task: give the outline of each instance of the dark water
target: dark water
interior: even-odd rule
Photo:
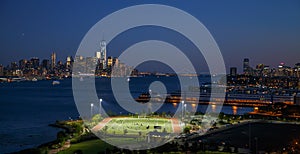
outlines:
[[[4,153],[17,151],[23,149],[34,147],[49,141],[54,140],[59,129],[49,127],[48,124],[53,123],[57,120],[65,120],[71,117],[76,119],[79,115],[74,102],[72,91],[72,79],[66,79],[61,81],[61,84],[53,86],[51,81],[26,82],[4,83],[0,83],[0,121],[1,125],[0,130],[0,153]],[[171,77],[162,77],[158,78],[154,77],[149,77],[145,78],[132,78],[130,87],[133,97],[137,96],[142,92],[148,91],[149,84],[153,81],[158,80],[164,83],[168,91],[176,90],[180,87],[176,84],[177,78]],[[109,79],[103,78],[96,79],[97,94],[106,101],[103,102],[103,108],[118,115],[121,112],[125,113],[120,106],[117,105],[109,88],[106,87],[110,84]],[[238,108],[234,111],[231,106],[224,106],[222,112],[229,114],[235,113],[238,114],[243,114],[252,111],[252,108]],[[175,111],[176,107],[171,104],[165,105],[161,111],[170,112]],[[207,106],[203,105],[204,106],[198,106],[197,111],[206,112]]]
[[[48,124],[53,123],[57,120],[61,120],[66,119],[70,116],[74,117],[78,117],[78,113],[74,104],[71,86],[71,80],[66,80],[57,86],[52,86],[51,81],[26,82],[14,83],[0,83],[0,121],[1,125],[0,130],[0,153],[10,152],[31,147],[40,145],[41,144],[55,139],[58,129],[53,128],[48,126]]]

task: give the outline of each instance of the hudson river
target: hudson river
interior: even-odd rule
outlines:
[[[72,88],[72,79],[65,79],[60,81],[60,85],[52,85],[52,81],[23,82],[5,83],[0,83],[0,121],[1,125],[0,130],[0,153],[14,152],[20,150],[37,146],[43,143],[54,140],[59,129],[47,126],[48,124],[53,123],[57,120],[66,120],[70,118],[77,118],[79,117],[73,97]],[[136,97],[140,94],[148,91],[148,88],[151,82],[158,80],[162,82],[166,85],[168,91],[177,90],[178,88],[176,77],[147,77],[143,78],[131,78],[130,82],[135,83],[130,88],[133,97]],[[116,102],[113,98],[111,90],[106,88],[110,86],[110,80],[107,78],[97,78],[96,80],[97,94],[103,96],[104,99],[103,104],[103,109],[109,109],[109,112],[117,114],[126,113]],[[254,110],[248,107],[239,108],[235,111],[229,106],[223,106],[222,112],[229,114],[235,113],[238,114],[243,114]],[[176,110],[172,104],[169,104],[164,106],[163,111],[167,112]],[[200,105],[197,110],[201,112],[205,112],[208,106],[204,105]],[[207,79],[203,79],[202,82],[207,82]]]

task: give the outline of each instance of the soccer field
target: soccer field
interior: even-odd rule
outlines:
[[[119,118],[115,117],[117,118],[112,118],[101,130],[108,134],[119,135],[131,135],[136,136],[134,135],[141,136],[145,136],[148,132],[152,132],[156,130],[158,132],[172,133],[173,132],[172,123],[170,119],[160,118],[141,118],[121,117]]]
[[[102,120],[102,121],[92,128],[92,130],[95,134],[106,142],[115,146],[124,148],[129,149],[147,149],[159,146],[164,144],[169,141],[179,133],[181,132],[181,128],[179,124],[179,120],[175,118],[170,118],[148,117],[110,117]]]

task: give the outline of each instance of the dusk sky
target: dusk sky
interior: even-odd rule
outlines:
[[[56,52],[59,60],[64,60],[67,55],[74,56],[83,37],[91,27],[104,17],[118,10],[129,6],[141,4],[160,4],[169,5],[185,11],[194,16],[206,26],[216,41],[224,57],[226,68],[237,66],[240,72],[241,70],[243,58],[249,58],[252,66],[259,63],[263,63],[275,68],[281,61],[291,66],[300,62],[300,1],[295,0],[285,1],[280,0],[252,1],[195,1],[121,1],[83,1],[75,0],[63,1],[55,0],[47,1],[31,0],[27,1],[15,0],[2,0],[0,3],[0,50],[1,54],[0,59],[0,64],[7,65],[14,61],[18,61],[23,58],[28,59],[32,57],[39,57],[41,60],[45,58],[49,59],[51,52]],[[118,56],[121,52],[126,44],[139,40],[142,32],[145,39],[154,37],[153,31],[158,31],[154,28],[146,28],[142,31],[138,29],[133,32],[131,39],[124,39],[108,47],[108,55]],[[186,54],[191,54],[189,50],[193,50],[191,46],[191,49],[187,48]],[[180,38],[171,41],[175,42],[180,42]],[[164,35],[165,39],[170,39],[168,35]]]

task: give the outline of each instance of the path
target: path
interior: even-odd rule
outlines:
[[[67,149],[71,146],[70,141],[69,139],[68,142],[67,140],[61,148],[53,149],[49,150],[48,153],[49,154],[57,154],[59,152]]]
[[[106,118],[103,120],[98,124],[92,128],[93,133],[94,132],[97,131],[101,129],[108,123],[113,119],[111,118]]]
[[[178,119],[176,118],[171,118],[172,126],[174,134],[175,133],[181,133],[181,127]]]

